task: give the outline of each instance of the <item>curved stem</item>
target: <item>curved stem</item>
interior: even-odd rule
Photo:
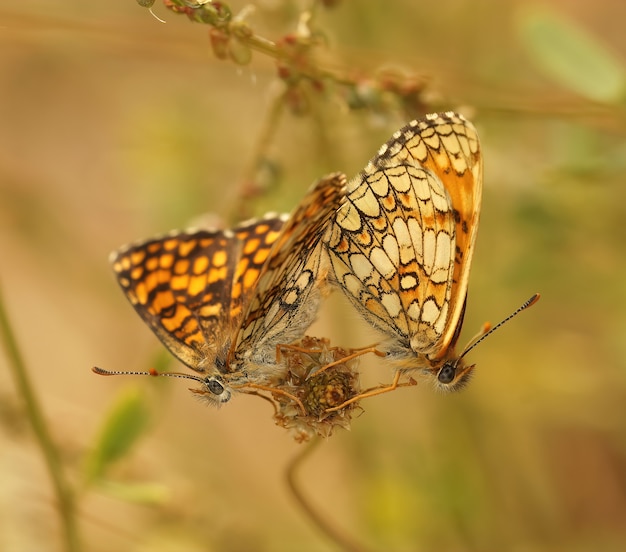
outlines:
[[[65,542],[65,549],[69,552],[78,552],[80,549],[78,533],[76,523],[75,506],[73,493],[63,475],[60,459],[31,383],[16,340],[11,327],[1,294],[0,295],[0,339],[4,342],[9,366],[13,374],[18,391],[24,402],[26,411],[32,425],[36,439],[42,451],[57,499]]]
[[[308,518],[328,537],[343,550],[347,552],[366,552],[366,549],[361,545],[353,541],[327,520],[322,517],[318,510],[315,509],[310,502],[304,495],[296,479],[296,472],[302,463],[313,451],[321,441],[320,437],[316,436],[290,461],[286,468],[286,482],[291,493]]]

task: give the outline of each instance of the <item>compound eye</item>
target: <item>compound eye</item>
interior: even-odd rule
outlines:
[[[225,388],[224,387],[220,381],[216,379],[208,379],[210,380],[206,381],[206,385],[209,391],[214,394],[219,396],[220,395],[224,392]]]
[[[449,384],[455,379],[456,373],[456,367],[451,363],[445,363],[443,367],[440,370],[437,376],[438,381],[443,384]]]

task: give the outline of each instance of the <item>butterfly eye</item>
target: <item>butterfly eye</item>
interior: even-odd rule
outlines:
[[[449,384],[455,379],[456,373],[456,368],[454,364],[446,362],[440,370],[437,376],[438,381],[443,384]]]
[[[214,394],[219,396],[224,393],[225,389],[222,383],[218,380],[214,378],[208,378],[206,382],[206,386],[209,391]],[[227,401],[222,401],[225,402]]]

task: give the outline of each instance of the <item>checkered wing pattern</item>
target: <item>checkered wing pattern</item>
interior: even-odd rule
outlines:
[[[423,355],[430,361],[447,357],[452,351],[461,327],[480,209],[482,181],[482,160],[476,129],[460,115],[449,112],[430,115],[422,120],[414,121],[395,133],[359,175],[348,184],[348,193],[333,221],[328,240],[328,248],[337,284],[367,321],[388,335],[399,351]]]
[[[243,315],[242,308],[255,286],[263,266],[284,222],[283,217],[270,217],[243,224],[232,230],[216,231],[203,230],[175,233],[159,238],[128,246],[112,254],[111,262],[121,288],[137,312],[172,353],[186,365],[200,373],[214,373],[217,366],[223,370],[233,328],[239,325]]]
[[[252,298],[236,341],[233,353],[233,363],[271,364],[275,362],[277,345],[290,343],[302,337],[315,318],[324,289],[328,268],[321,240],[345,192],[346,179],[344,175],[337,173],[328,176],[315,183],[300,204],[291,215],[273,246]]]

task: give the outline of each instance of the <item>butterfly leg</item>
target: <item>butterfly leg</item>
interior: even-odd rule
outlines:
[[[282,395],[288,398],[296,403],[301,410],[303,416],[307,416],[307,412],[302,402],[294,395],[288,392],[281,389],[271,387],[258,384],[250,383],[246,383],[243,387],[257,389],[268,392],[273,395]]]
[[[311,346],[292,344],[278,344],[276,347],[276,361],[278,364],[281,360],[283,354],[288,351],[294,352],[305,353],[313,353],[323,352],[325,346],[329,345],[329,341],[323,338],[316,341],[320,341],[320,345]],[[328,348],[329,351],[335,350],[338,348]]]
[[[411,377],[408,382],[399,383],[402,373],[397,371],[391,384],[387,386],[380,386],[365,391],[351,398],[340,405],[326,410],[325,412],[328,413],[340,410],[352,403],[362,400],[362,399],[390,392],[400,387],[413,386],[418,383]]]
[[[375,346],[371,346],[358,349],[351,349],[348,355],[323,366],[313,374],[317,375],[327,370],[328,369],[341,364],[344,364],[349,361],[371,352],[377,356],[381,357],[385,357],[387,354],[379,350]]]
[[[252,395],[257,396],[265,400],[271,404],[274,409],[274,413],[275,417],[278,414],[279,410],[275,401],[271,398],[263,394],[256,391],[248,391],[246,392],[248,395]]]

